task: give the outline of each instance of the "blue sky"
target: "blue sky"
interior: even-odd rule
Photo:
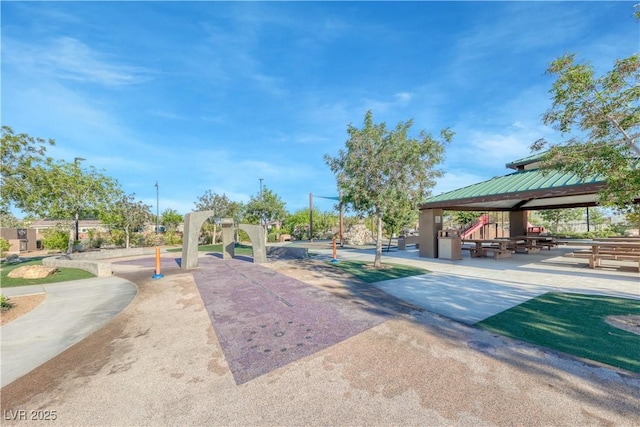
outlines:
[[[156,209],[156,179],[159,184],[160,212],[170,207],[184,214],[192,210],[197,197],[209,190],[243,202],[259,192],[260,180],[284,200],[291,212],[308,206],[308,195],[336,196],[335,179],[323,160],[324,153],[335,155],[347,140],[346,125],[361,126],[365,112],[371,108],[374,120],[392,127],[400,121],[414,119],[414,136],[422,129],[436,135],[446,126],[457,132],[446,152],[445,174],[432,193],[437,194],[504,174],[507,162],[530,155],[529,145],[539,138],[560,142],[562,136],[541,123],[541,116],[550,106],[551,77],[543,74],[551,61],[565,52],[574,52],[601,71],[610,69],[615,60],[640,50],[640,33],[633,15],[633,2],[109,2],[1,2],[2,15],[2,124],[11,126],[14,131],[57,140],[49,155],[71,162],[77,156],[118,180],[124,190]],[[315,207],[330,211],[333,201],[315,198]]]

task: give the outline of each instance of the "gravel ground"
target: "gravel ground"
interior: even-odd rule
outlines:
[[[191,272],[167,271],[165,278],[153,281],[147,269],[114,266],[116,273],[137,284],[140,291],[130,306],[103,328],[40,367],[2,389],[3,425],[24,425],[42,422],[29,419],[55,415],[57,425],[424,425],[630,425],[640,425],[640,376],[592,364],[477,330],[424,311],[412,310],[389,297],[384,310],[394,313],[388,320],[321,350],[238,385],[235,380]],[[272,263],[268,266],[329,291],[337,298],[361,300],[368,304],[383,303],[384,294],[369,295],[367,287],[350,283],[339,276],[323,277],[322,266],[308,260]],[[28,420],[7,420],[24,415]]]

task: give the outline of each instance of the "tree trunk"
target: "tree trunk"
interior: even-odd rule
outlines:
[[[70,230],[69,233],[69,241],[67,253],[69,254],[73,253],[74,241],[73,236],[74,238],[74,230]]]
[[[381,256],[382,254],[382,214],[377,212],[376,216],[377,220],[376,241],[376,250],[374,262],[374,268],[382,268]]]
[[[125,248],[128,249],[129,249],[130,245],[130,238],[129,229],[127,228],[125,228]]]

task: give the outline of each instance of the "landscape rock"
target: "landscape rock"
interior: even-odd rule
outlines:
[[[18,263],[23,261],[19,258],[19,255],[14,253],[15,254],[8,254],[6,257],[5,262],[8,264],[13,264]]]
[[[373,242],[373,238],[372,233],[368,230],[364,224],[354,224],[344,235],[345,243],[349,245],[356,245],[358,246]]]
[[[53,274],[57,271],[57,267],[49,267],[41,265],[32,265],[30,266],[22,266],[17,268],[10,272],[9,271],[8,277],[12,278],[35,279],[44,278],[49,276]]]

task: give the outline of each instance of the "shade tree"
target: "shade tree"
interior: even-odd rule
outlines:
[[[373,215],[377,220],[375,267],[382,267],[381,259],[382,247],[382,222],[385,215],[389,217],[395,214],[397,206],[410,206],[415,209],[419,203],[429,196],[437,178],[443,175],[442,170],[438,169],[444,158],[445,144],[452,140],[453,132],[448,129],[443,129],[438,140],[423,130],[417,137],[408,136],[414,121],[399,122],[394,129],[387,129],[385,123],[374,123],[372,111],[368,110],[365,115],[363,128],[359,128],[349,124],[346,129],[349,137],[344,146],[335,157],[325,153],[324,160],[335,175],[342,202],[358,213]]]

